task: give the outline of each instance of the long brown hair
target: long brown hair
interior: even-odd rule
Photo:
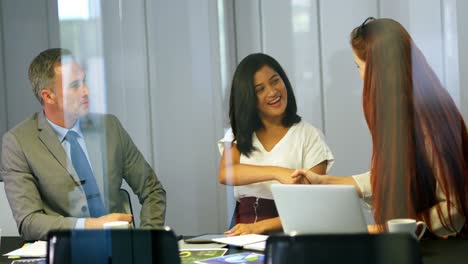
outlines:
[[[371,165],[371,178],[373,211],[376,223],[383,229],[387,220],[394,218],[412,218],[425,221],[432,231],[430,208],[436,206],[439,220],[446,229],[456,232],[450,205],[448,208],[449,218],[446,222],[442,216],[442,209],[436,196],[436,187],[440,188],[446,197],[447,204],[451,205],[466,219],[461,234],[468,235],[468,204],[468,139],[467,130],[463,118],[452,99],[427,62],[423,54],[416,46],[407,31],[396,21],[389,19],[368,19],[361,26],[354,29],[351,34],[351,44],[356,56],[366,63],[364,78],[363,97],[363,110],[372,137],[373,147]]]

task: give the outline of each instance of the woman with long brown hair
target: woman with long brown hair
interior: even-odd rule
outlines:
[[[362,25],[354,29],[351,34],[351,44],[356,62],[363,80],[363,111],[371,134],[373,146],[370,172],[350,177],[319,175],[309,171],[298,171],[292,176],[305,175],[311,183],[334,184],[353,184],[362,196],[371,200],[377,231],[384,231],[386,221],[395,218],[411,218],[424,221],[435,236],[468,235],[468,225],[466,220],[468,216],[468,137],[465,122],[454,102],[429,65],[424,56],[402,25],[392,19],[378,19],[368,18]]]

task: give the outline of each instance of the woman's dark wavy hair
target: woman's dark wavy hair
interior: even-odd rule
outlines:
[[[437,199],[436,190],[437,184],[446,196],[447,203],[453,205],[461,216],[465,217],[465,224],[459,234],[468,235],[468,165],[468,137],[466,125],[461,114],[448,92],[443,86],[406,30],[396,21],[389,19],[368,19],[359,27],[354,29],[351,34],[351,45],[356,55],[366,63],[364,78],[363,97],[363,110],[372,137],[373,145],[371,168],[372,199],[375,222],[383,228],[387,220],[394,218],[413,218],[425,221],[432,232],[432,224],[429,209],[435,206],[440,221],[446,229],[456,232],[452,215],[446,222],[442,215],[442,209]],[[448,207],[449,214],[454,210]]]
[[[234,140],[237,141],[237,146],[241,154],[248,156],[255,150],[252,143],[252,136],[254,132],[263,127],[261,120],[258,114],[257,103],[254,80],[255,73],[265,66],[268,66],[278,73],[285,84],[288,96],[287,101],[287,105],[282,123],[285,127],[289,127],[296,123],[300,122],[301,117],[297,115],[297,106],[292,87],[288,78],[284,70],[275,59],[268,55],[260,53],[247,55],[238,65],[234,74],[231,87],[229,117],[234,136]]]

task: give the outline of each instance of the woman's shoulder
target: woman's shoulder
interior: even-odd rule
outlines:
[[[222,154],[224,150],[225,144],[229,144],[235,143],[234,140],[234,135],[232,129],[233,128],[229,128],[224,130],[225,131],[224,136],[220,139],[217,141],[218,148],[221,154]]]
[[[302,120],[301,121],[295,124],[290,128],[292,128],[297,131],[301,133],[304,133],[310,135],[321,135],[322,133],[319,129],[314,126],[306,121]]]

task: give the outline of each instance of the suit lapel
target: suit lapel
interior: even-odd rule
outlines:
[[[66,153],[58,139],[55,133],[45,117],[42,111],[38,115],[38,128],[39,138],[48,149],[55,158],[69,173],[73,179],[79,186],[80,180],[75,171],[72,164],[68,160]]]

